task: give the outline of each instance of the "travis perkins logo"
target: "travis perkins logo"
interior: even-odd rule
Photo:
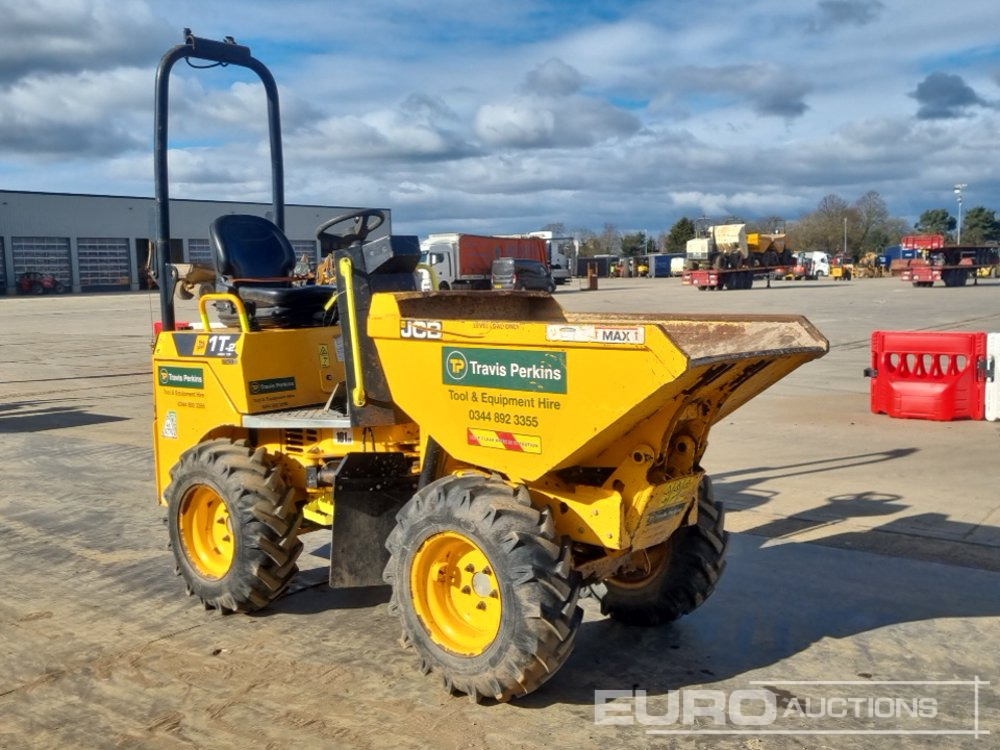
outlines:
[[[204,389],[204,376],[202,368],[181,367],[161,366],[158,370],[158,379],[161,386],[200,389]]]
[[[549,352],[495,349],[446,348],[442,350],[443,380],[444,384],[566,394],[567,390],[566,352]]]

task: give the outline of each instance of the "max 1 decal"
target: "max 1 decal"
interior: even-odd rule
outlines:
[[[442,350],[443,383],[450,385],[473,386],[502,389],[566,394],[567,387],[566,352],[561,352],[445,347]]]
[[[624,344],[640,345],[645,343],[645,326],[581,325],[555,325],[549,324],[546,329],[546,339],[550,341],[585,343]]]

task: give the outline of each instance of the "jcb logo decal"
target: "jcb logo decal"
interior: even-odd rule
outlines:
[[[448,372],[451,378],[455,380],[461,380],[465,378],[468,370],[468,361],[463,353],[457,351],[453,351],[448,354],[446,359]]]
[[[442,337],[442,322],[430,320],[406,320],[401,322],[400,336],[403,338],[428,340],[440,340]]]

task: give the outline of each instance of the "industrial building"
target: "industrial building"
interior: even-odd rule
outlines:
[[[145,270],[149,253],[149,241],[156,236],[156,214],[154,198],[0,190],[0,293],[16,294],[18,278],[29,272],[51,274],[68,290],[79,292],[140,290],[150,286]],[[272,204],[171,199],[171,261],[213,263],[209,241],[209,225],[218,216],[229,213],[245,213],[267,216],[271,213]],[[347,207],[288,204],[285,209],[285,232],[297,254],[307,253],[312,260],[318,259],[319,248],[314,229],[329,218],[358,209]]]

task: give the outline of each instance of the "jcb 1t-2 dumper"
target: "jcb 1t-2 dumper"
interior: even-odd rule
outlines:
[[[390,605],[424,670],[436,671],[452,691],[503,701],[531,692],[555,674],[570,654],[582,616],[577,600],[583,587],[591,586],[607,616],[635,625],[659,625],[691,612],[711,594],[725,565],[724,513],[701,466],[710,426],[799,366],[827,351],[827,341],[802,317],[567,314],[546,292],[415,292],[418,249],[389,235],[374,237],[388,216],[375,208],[330,220],[317,230],[334,245],[337,288],[284,284],[296,258],[280,227],[282,212],[275,207],[276,222],[257,216],[223,215],[209,228],[221,292],[200,297],[201,329],[174,330],[172,295],[161,295],[163,327],[154,348],[156,473],[178,573],[205,606],[225,611],[254,611],[279,598],[294,577],[303,533],[332,528],[330,583],[336,586],[391,585]],[[249,65],[249,51],[191,37],[164,61],[189,57]],[[223,328],[210,319],[210,303],[233,324]],[[157,196],[166,198],[166,174],[158,171]]]

